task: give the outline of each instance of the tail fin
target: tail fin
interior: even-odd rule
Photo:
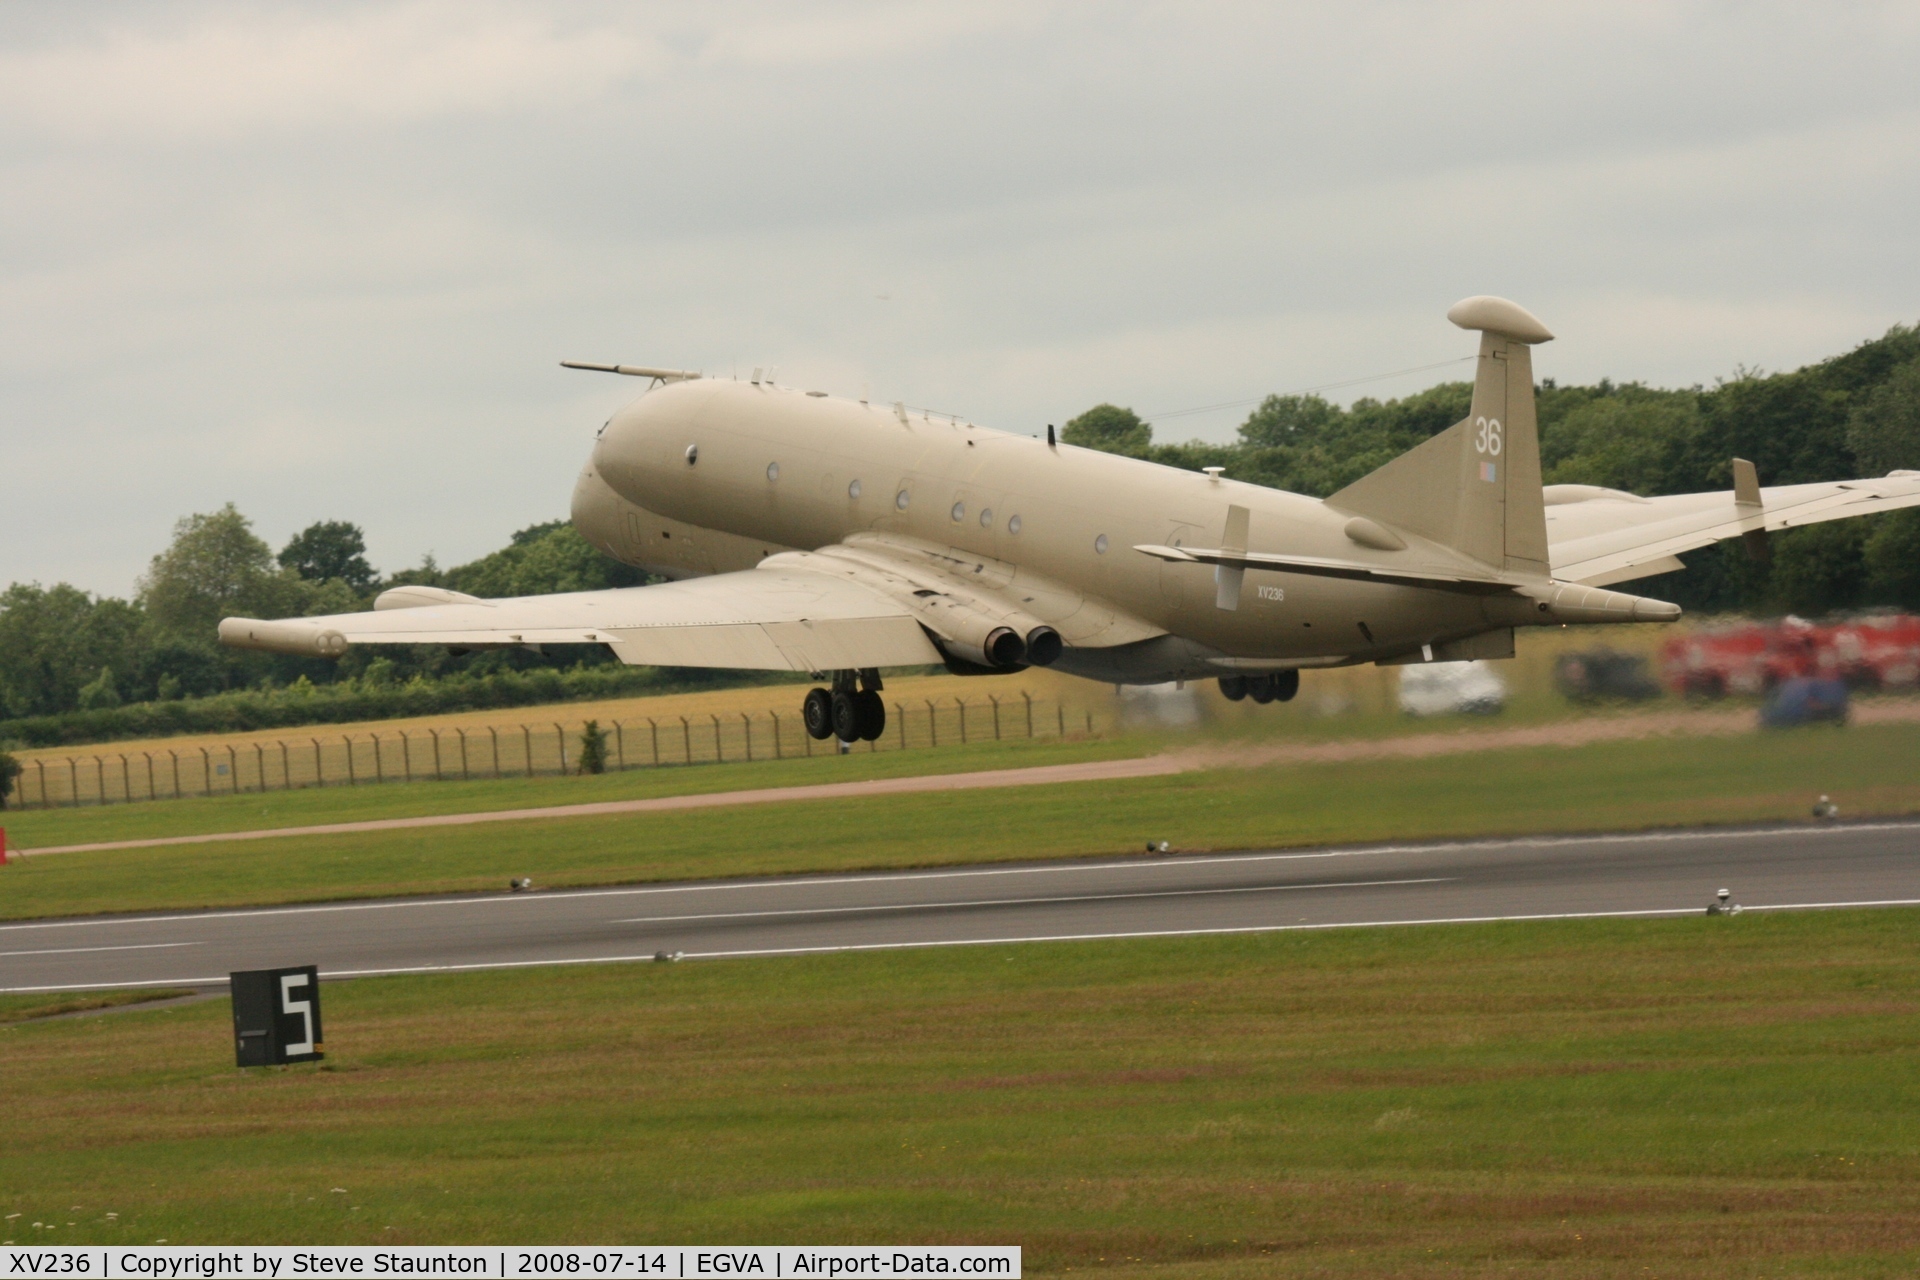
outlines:
[[[1482,333],[1469,417],[1325,499],[1328,506],[1408,530],[1503,571],[1527,576],[1548,576],[1549,570],[1530,347],[1554,336],[1528,311],[1504,299],[1479,295],[1456,304],[1447,315],[1456,326]]]

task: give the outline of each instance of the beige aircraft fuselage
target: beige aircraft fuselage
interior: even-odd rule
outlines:
[[[1066,645],[1059,668],[1104,681],[1153,681],[1402,658],[1509,656],[1512,627],[1578,620],[1633,620],[1632,604],[1591,615],[1526,594],[1248,568],[1225,600],[1219,565],[1169,559],[1136,548],[1220,548],[1231,539],[1233,509],[1239,507],[1244,550],[1350,565],[1358,563],[1548,581],[1544,527],[1503,540],[1501,513],[1464,512],[1449,494],[1431,503],[1417,490],[1434,487],[1432,464],[1410,477],[1415,491],[1401,499],[1387,492],[1370,509],[1364,495],[1347,505],[1061,444],[890,405],[857,402],[756,381],[688,379],[657,386],[607,421],[574,491],[572,520],[588,541],[620,561],[674,578],[747,569],[778,555],[847,543],[946,549],[955,574],[1060,631]],[[1475,403],[1497,396],[1493,465],[1511,475],[1446,466],[1444,479],[1495,491],[1531,486],[1536,523],[1540,489],[1526,341],[1486,333]],[[1423,511],[1434,538],[1420,537]]]

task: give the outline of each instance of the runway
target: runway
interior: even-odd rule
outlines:
[[[1267,851],[998,865],[884,873],[642,885],[603,889],[352,902],[265,909],[98,917],[0,925],[0,991],[217,985],[233,970],[315,963],[330,978],[649,959],[660,951],[700,959],[892,948],[1499,920],[1700,913],[1723,886],[1746,911],[1866,905],[1920,905],[1920,820],[1859,823]]]

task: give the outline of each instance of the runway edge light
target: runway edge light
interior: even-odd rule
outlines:
[[[230,984],[237,1066],[241,1068],[318,1061],[324,1058],[317,966],[308,966],[230,973]]]

